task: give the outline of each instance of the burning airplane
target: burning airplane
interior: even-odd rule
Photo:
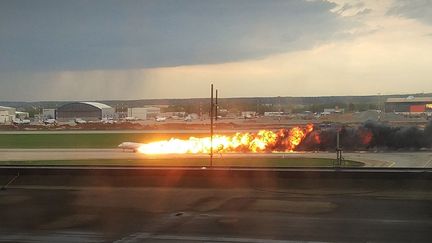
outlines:
[[[231,136],[225,135],[214,135],[213,138],[209,137],[201,137],[203,138],[192,137],[185,139],[172,138],[168,140],[158,141],[143,144],[126,142],[118,146],[124,150],[128,149],[137,152],[145,154],[206,154],[211,152],[212,149],[214,153],[263,153],[282,152],[305,151],[333,151],[336,147],[336,141],[337,133],[340,134],[341,145],[344,150],[353,151],[375,149],[390,150],[413,149],[417,150],[423,148],[430,149],[432,145],[432,122],[423,130],[413,127],[393,127],[373,122],[368,122],[357,127],[342,126],[338,128],[322,129],[315,129],[312,124],[302,127],[294,127],[277,131],[262,130],[256,133],[237,133]]]
[[[307,135],[313,131],[313,125],[311,124],[304,127],[295,127],[288,129],[282,129],[276,132],[266,130],[262,130],[256,133],[237,133],[231,136],[223,135],[214,135],[213,138],[209,137],[205,137],[201,138],[191,137],[185,140],[173,138],[169,140],[152,142],[150,143],[142,144],[138,147],[137,151],[144,154],[198,154],[209,153],[212,147],[214,152],[219,153],[242,152],[249,153],[282,152],[290,152],[294,151]]]

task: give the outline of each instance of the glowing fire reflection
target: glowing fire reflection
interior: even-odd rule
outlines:
[[[138,149],[139,153],[150,154],[182,154],[191,153],[195,154],[202,153],[209,153],[212,146],[215,153],[234,152],[250,152],[254,153],[263,152],[274,152],[279,151],[290,152],[294,150],[313,129],[313,125],[310,124],[305,127],[294,127],[290,129],[282,129],[277,132],[262,130],[255,134],[251,133],[237,133],[233,136],[217,135],[213,135],[213,145],[211,145],[211,138],[209,137],[200,138],[192,137],[186,140],[184,140],[173,138],[169,140],[153,142],[152,143],[142,144]]]

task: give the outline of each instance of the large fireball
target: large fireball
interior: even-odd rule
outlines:
[[[266,130],[262,130],[255,134],[253,133],[237,133],[233,136],[217,135],[213,135],[213,146],[210,137],[199,138],[191,137],[186,140],[184,140],[173,138],[169,140],[153,142],[141,145],[138,149],[139,153],[150,154],[185,154],[189,153],[194,154],[200,154],[209,153],[212,146],[215,153],[236,152],[249,152],[253,153],[264,152],[292,152],[303,140],[309,133],[313,131],[313,125],[310,124],[305,127],[294,127],[290,129],[282,129],[276,132]]]

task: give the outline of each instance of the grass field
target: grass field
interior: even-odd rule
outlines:
[[[116,147],[121,143],[126,141],[144,143],[162,139],[168,139],[173,137],[185,139],[191,136],[201,137],[207,135],[203,134],[141,134],[121,133],[91,134],[83,134],[72,134],[0,134],[0,148],[112,148]]]
[[[33,165],[36,166],[47,165],[86,166],[91,166],[89,165],[97,166],[135,166],[208,166],[209,160],[200,158],[187,158],[181,159],[178,158],[174,159],[134,159],[130,160],[126,159],[119,160],[119,159],[82,160],[61,160],[27,161],[1,161],[0,165]],[[333,159],[315,158],[224,158],[222,159],[218,158],[214,160],[214,166],[243,167],[329,167],[333,165]],[[358,167],[363,166],[363,163],[352,161],[345,161],[345,166],[350,167]]]

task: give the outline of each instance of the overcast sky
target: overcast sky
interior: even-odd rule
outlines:
[[[132,99],[205,97],[209,86],[212,81],[219,89],[224,97],[262,96],[304,96],[382,94],[425,92],[432,92],[432,0],[382,0],[378,1],[336,0],[323,1],[319,0],[290,1],[234,0],[205,1],[201,0],[165,0],[143,1],[77,0],[71,1],[49,0],[0,0],[0,100],[7,101]]]

